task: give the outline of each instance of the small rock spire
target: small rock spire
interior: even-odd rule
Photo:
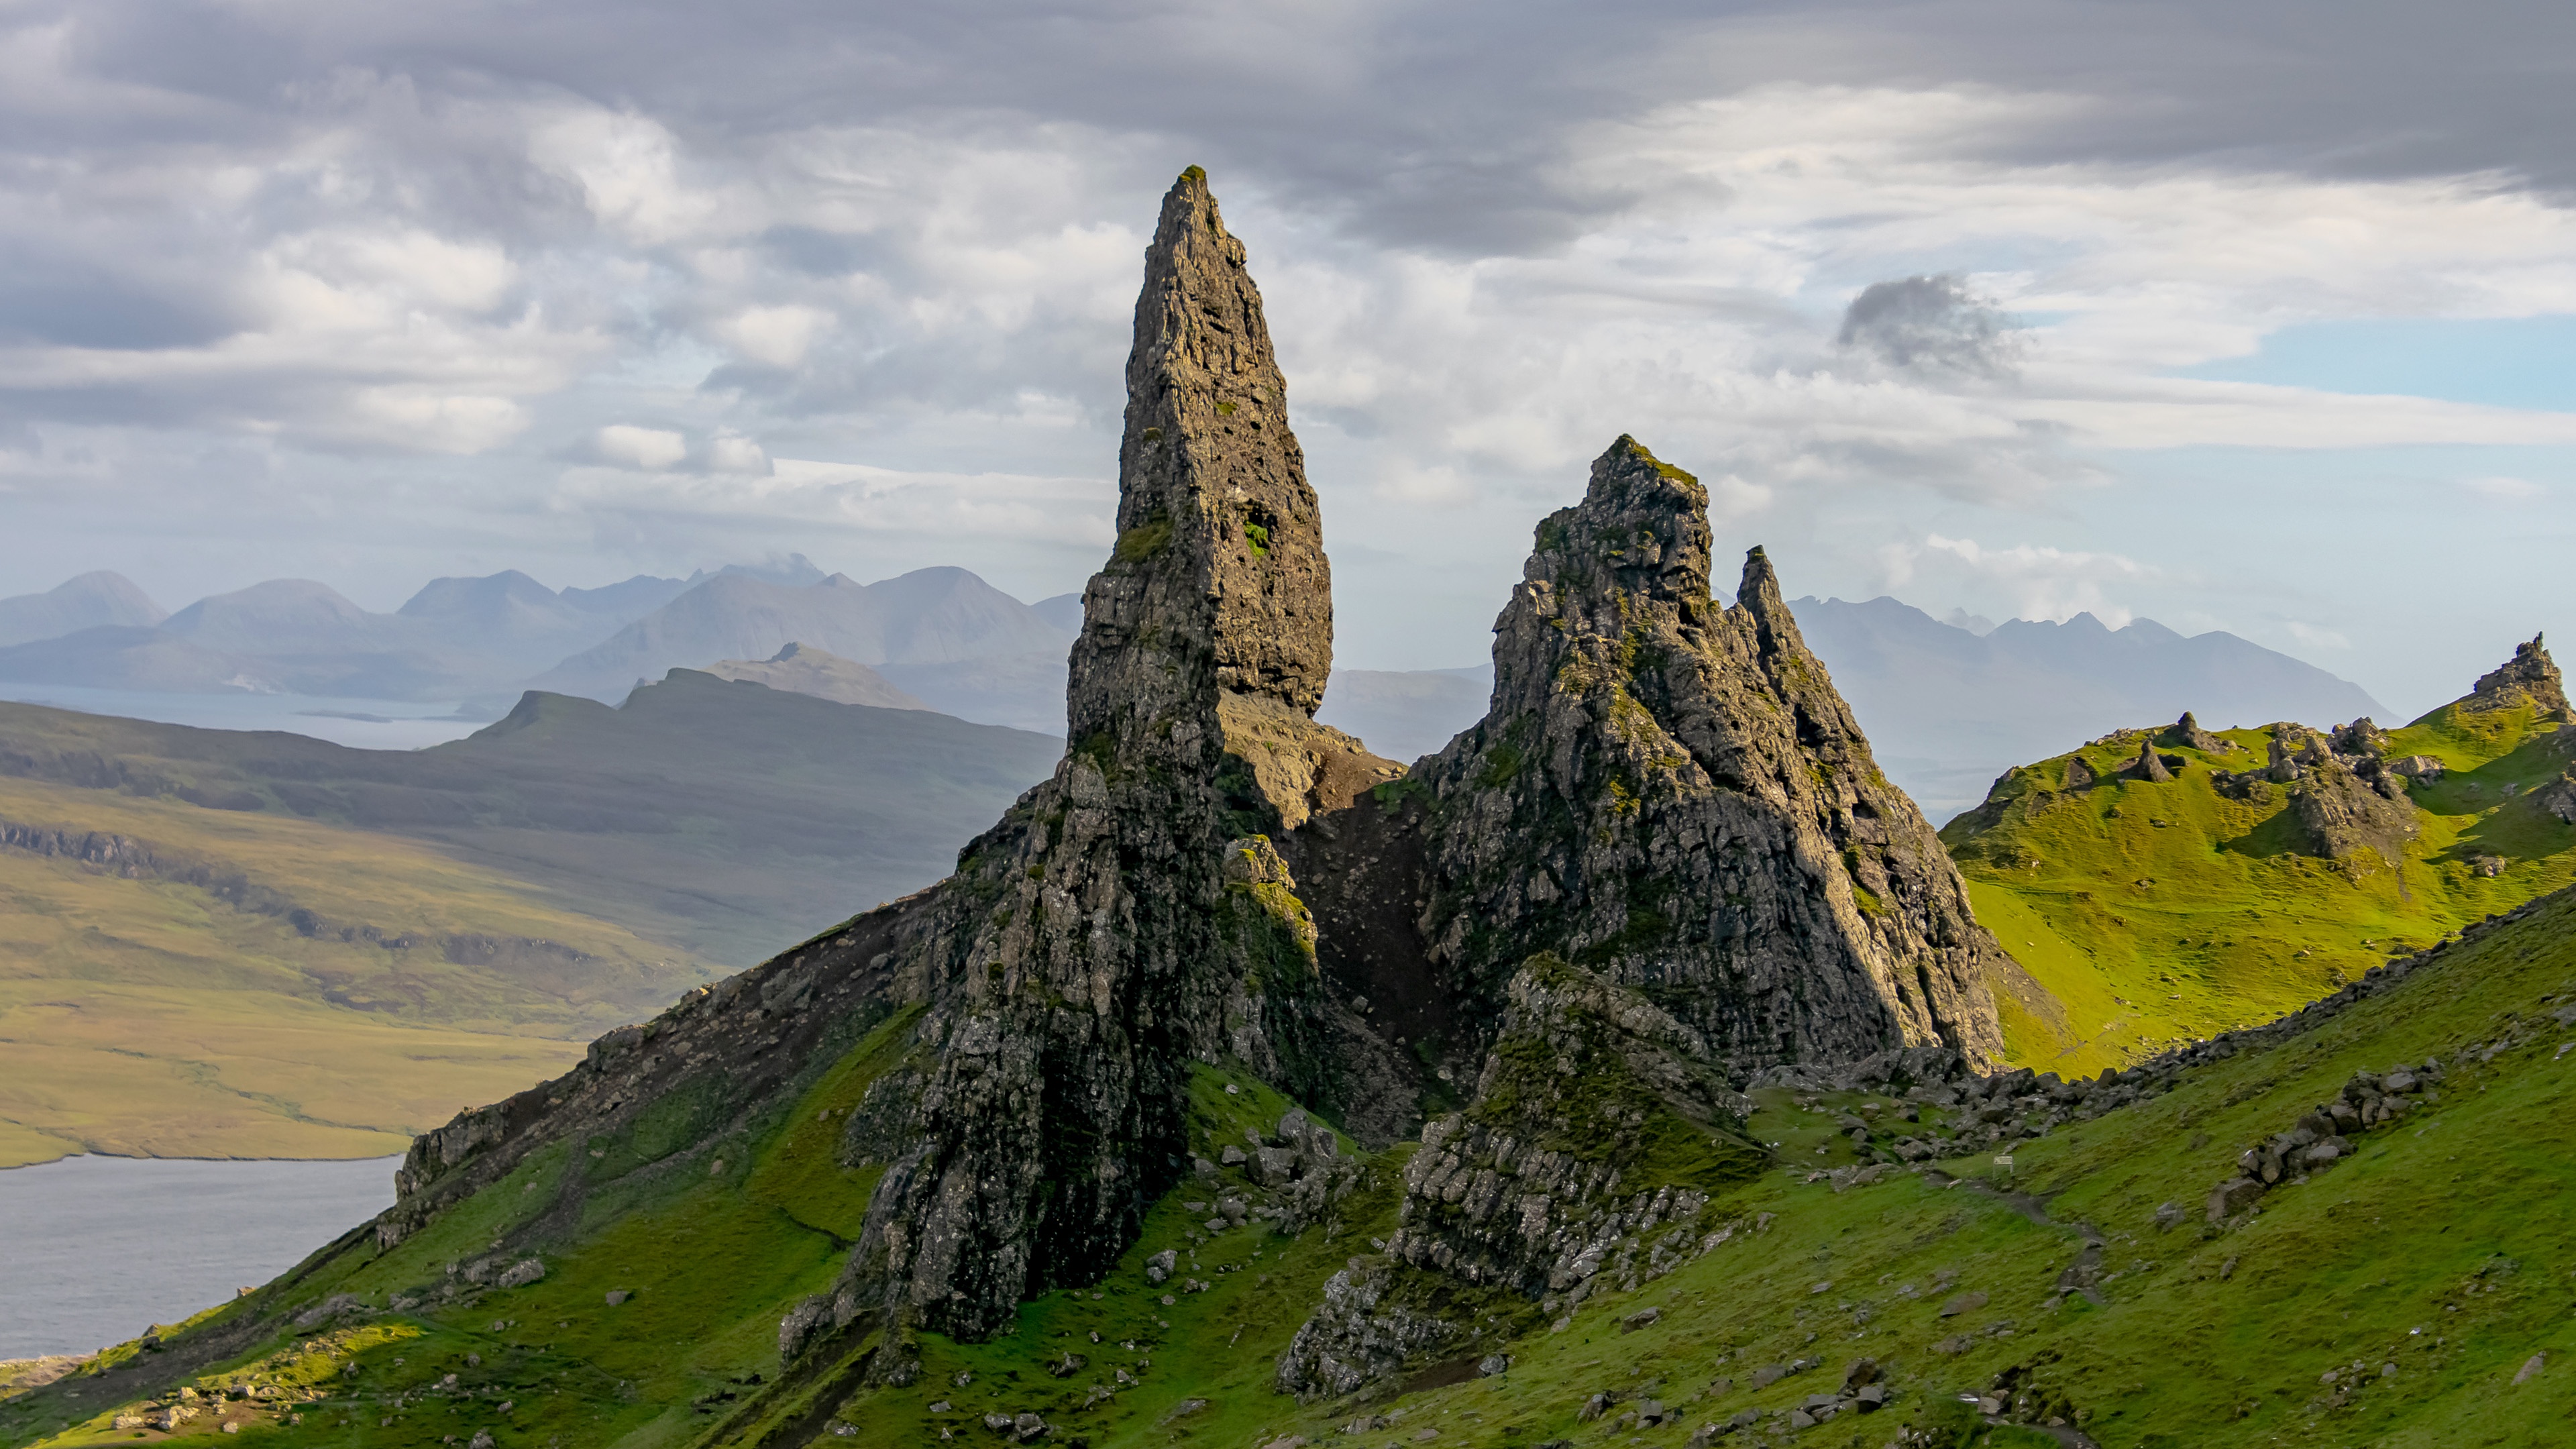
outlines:
[[[2517,646],[2510,661],[2480,678],[2462,707],[2471,711],[2501,709],[2527,702],[2564,715],[2571,712],[2559,670],[2544,647],[2543,636],[2536,634],[2531,641]]]
[[[2154,737],[2150,735],[2142,741],[2139,755],[2131,767],[2131,772],[2139,778],[2153,782],[2169,782],[2173,777],[2157,752]]]

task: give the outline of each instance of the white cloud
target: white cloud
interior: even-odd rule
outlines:
[[[834,315],[812,306],[795,304],[744,308],[719,329],[726,340],[750,360],[775,368],[792,368],[802,363],[815,339],[834,324]]]
[[[2284,627],[2295,640],[2306,647],[2336,650],[2350,650],[2351,640],[2341,631],[2308,624],[2297,620],[2284,620]]]
[[[2463,490],[2493,503],[2515,505],[2534,503],[2549,496],[2551,491],[2546,485],[2519,477],[2505,476],[2491,476],[2459,480],[2457,486]]]
[[[673,468],[687,458],[688,446],[685,436],[677,432],[617,423],[598,429],[596,447],[601,457],[633,468],[656,471]]]
[[[1964,591],[2007,598],[2011,617],[2060,622],[2088,612],[2112,628],[2126,627],[2137,611],[2112,597],[2117,586],[2153,580],[2162,572],[2120,554],[2024,544],[1992,549],[1975,540],[1930,533],[1917,544],[1891,544],[1879,550],[1878,561],[1884,586],[1899,590],[1920,581],[1935,596],[1952,596]]]

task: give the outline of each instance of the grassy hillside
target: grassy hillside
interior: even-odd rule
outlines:
[[[162,1156],[356,1156],[392,1153],[463,1105],[496,1100],[561,1071],[602,1030],[649,1016],[687,987],[946,873],[958,846],[1054,764],[1056,740],[912,711],[854,707],[681,671],[617,709],[580,699],[530,694],[507,719],[467,740],[420,752],[354,751],[296,735],[211,731],[0,703],[0,1167],[85,1151]]]
[[[0,1167],[85,1151],[150,1156],[351,1157],[393,1153],[464,1104],[491,1100],[563,1070],[601,1030],[653,1013],[683,989],[716,974],[712,965],[570,908],[551,893],[413,841],[306,821],[0,777],[0,967]]]
[[[416,752],[355,750],[292,734],[203,730],[0,702],[0,776],[370,830],[432,843],[450,856],[545,887],[563,902],[697,957],[744,966],[853,912],[919,889],[949,873],[958,848],[1056,763],[1060,740],[916,711],[847,705],[681,670],[615,708],[583,698],[529,693],[507,718],[467,739]]]
[[[1984,806],[1953,821],[1941,832],[1969,883],[1974,908],[2030,978],[1998,996],[2013,1061],[2074,1076],[2130,1062],[2174,1044],[2290,1012],[2385,958],[2566,885],[2576,877],[2576,828],[2553,816],[2530,792],[2568,767],[2571,749],[2556,717],[2529,704],[2475,712],[2452,704],[2388,736],[2384,757],[2437,757],[2449,772],[2406,792],[2417,831],[2391,861],[2368,849],[2338,860],[2307,852],[2281,789],[2231,799],[2214,777],[2264,765],[2267,736],[2252,729],[2220,732],[2237,750],[2195,750],[2170,731],[2127,730],[2005,776]],[[2160,783],[2122,773],[2152,736],[2161,756],[2182,764]],[[2068,769],[2080,758],[2097,783],[2068,788]]]
[[[1678,1269],[1606,1292],[1510,1344],[1504,1373],[1440,1364],[1355,1399],[1301,1404],[1271,1390],[1271,1364],[1334,1271],[1390,1228],[1394,1176],[1410,1146],[1383,1153],[1335,1219],[1283,1237],[1260,1222],[1261,1189],[1233,1170],[1184,1182],[1105,1282],[1027,1304],[1015,1333],[981,1346],[927,1340],[917,1383],[853,1394],[833,1367],[778,1383],[774,1336],[783,1309],[830,1280],[874,1175],[836,1162],[832,1122],[888,1062],[904,1017],[875,1024],[775,1118],[657,1164],[651,1130],[542,1154],[388,1254],[354,1233],[272,1286],[0,1407],[0,1440],[65,1445],[171,1437],[115,1416],[178,1403],[172,1371],[196,1346],[248,1335],[178,1378],[217,1396],[181,1435],[238,1422],[243,1443],[433,1445],[490,1431],[499,1444],[1013,1443],[983,1416],[1037,1414],[1056,1440],[1099,1448],[1306,1441],[1474,1449],[1598,1442],[1650,1443],[1777,1442],[1812,1395],[1832,1396],[1858,1359],[1874,1363],[1889,1402],[1866,1417],[1849,1407],[1795,1437],[1840,1448],[1888,1444],[2178,1446],[2210,1444],[2553,1445],[2576,1406],[2576,1222],[2558,1208],[2575,1189],[2563,1020],[2576,1002],[2576,901],[2562,895],[2432,956],[2379,994],[2238,1043],[2179,1075],[2147,1077],[2144,1098],[2018,1144],[2006,1169],[1984,1148],[1875,1181],[1824,1172],[1855,1164],[1845,1114],[1887,1122],[1901,1103],[1885,1096],[1766,1090],[1751,1125],[1783,1165],[1711,1202]],[[2436,1096],[2411,1116],[2352,1135],[2358,1152],[2315,1177],[2283,1181],[2252,1213],[2210,1222],[2201,1204],[2246,1143],[2283,1130],[2361,1071],[2436,1058],[2447,1065]],[[1194,1142],[1213,1149],[1285,1107],[1256,1083],[1210,1069],[1194,1095]],[[476,1287],[475,1263],[542,1262],[545,1277],[519,1288]],[[1918,1102],[1904,1132],[1940,1142],[1961,1115]],[[1257,1209],[1245,1226],[1206,1226],[1229,1196]],[[1174,1282],[1147,1283],[1147,1255],[1177,1250]],[[297,1327],[254,1325],[343,1295]]]

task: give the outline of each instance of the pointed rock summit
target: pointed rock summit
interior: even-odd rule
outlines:
[[[2003,1050],[1986,970],[2001,952],[1972,916],[1960,877],[1917,807],[1882,776],[1850,711],[1801,637],[1763,550],[1748,553],[1735,606],[1722,609],[1709,594],[1711,535],[1702,485],[1623,436],[1594,463],[1585,500],[1542,521],[1521,583],[1497,624],[1492,711],[1418,772],[1438,798],[1430,826],[1434,896],[1424,922],[1433,959],[1459,992],[1491,998],[1531,953],[1549,950],[1611,982],[1643,990],[1705,1040],[1714,1059],[1739,1072],[1795,1061],[1849,1060],[1892,1048],[1943,1044],[1982,1064]]]

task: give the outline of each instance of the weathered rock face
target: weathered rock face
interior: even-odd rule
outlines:
[[[1522,583],[1498,622],[1492,711],[1419,771],[1437,800],[1429,814],[1431,899],[1423,921],[1432,959],[1456,994],[1498,1003],[1502,985],[1532,953],[1548,950],[1639,992],[1703,1037],[1713,1060],[1741,1070],[1801,1059],[1851,1060],[1891,1047],[1941,1041],[1982,1061],[2002,1050],[1986,970],[2000,949],[1972,917],[1960,877],[1917,808],[1882,777],[1850,712],[1800,637],[1761,550],[1748,556],[1737,605],[1723,610],[1710,598],[1706,491],[1623,437],[1595,462],[1586,500],[1543,521]]]
[[[2517,646],[2512,660],[2478,679],[2472,693],[2457,706],[2464,711],[2479,712],[2528,704],[2566,716],[2570,710],[2560,672],[2543,646],[2543,637],[2537,634],[2532,641]]]
[[[1001,1329],[1028,1293],[1096,1279],[1135,1236],[1145,1207],[1176,1179],[1184,1152],[1185,1077],[1194,1058],[1234,1050],[1277,1079],[1314,1075],[1312,924],[1279,857],[1245,833],[1300,816],[1314,797],[1367,772],[1355,744],[1311,724],[1330,666],[1329,570],[1257,292],[1196,169],[1168,193],[1148,257],[1130,359],[1117,549],[1085,592],[1085,627],[1072,653],[1066,762],[965,853],[938,928],[917,955],[917,993],[929,1002],[912,1061],[874,1086],[850,1127],[851,1156],[889,1165],[829,1314],[843,1328],[867,1314],[973,1339]],[[1278,766],[1274,739],[1236,747],[1234,720],[1260,720],[1296,744],[1299,769]]]

